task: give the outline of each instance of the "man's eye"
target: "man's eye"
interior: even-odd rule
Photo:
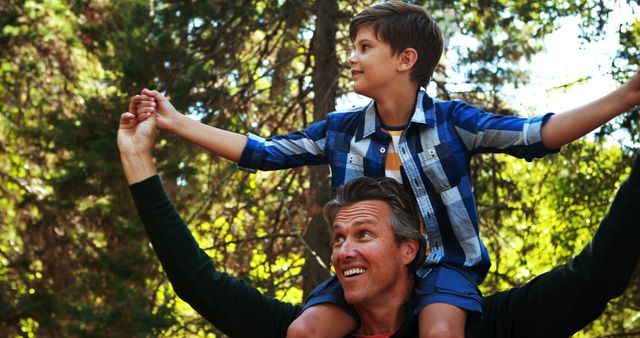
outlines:
[[[366,231],[360,231],[359,233],[359,237],[361,238],[365,238],[370,236],[370,232],[365,230]]]
[[[342,235],[339,236],[335,236],[333,239],[333,244],[335,245],[342,244],[340,243],[344,242],[344,236],[340,236]]]

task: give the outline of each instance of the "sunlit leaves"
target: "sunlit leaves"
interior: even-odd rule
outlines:
[[[486,293],[521,285],[532,278],[571,258],[584,247],[591,238],[609,205],[621,181],[629,173],[629,160],[619,147],[581,141],[564,147],[560,153],[531,163],[505,156],[486,156],[476,167],[476,195],[481,223],[481,235],[492,257],[493,266],[483,288]],[[636,313],[633,307],[615,302],[609,311],[589,329],[587,336],[614,332],[616,323],[622,323],[630,313]],[[637,291],[630,290],[625,297],[637,297]],[[637,322],[626,329],[639,328]]]
[[[301,129],[326,113],[314,110],[314,92],[320,85],[313,73],[316,23],[311,0],[201,1],[63,1],[6,1],[0,2],[0,212],[0,336],[214,336],[220,333],[177,297],[159,266],[139,223],[122,176],[114,140],[117,117],[125,110],[128,98],[145,86],[165,92],[180,111],[211,125],[243,133],[252,132],[265,136]],[[301,302],[303,278],[301,270],[307,250],[302,240],[310,218],[318,212],[320,196],[328,196],[326,175],[311,176],[309,168],[251,175],[238,171],[235,165],[163,132],[156,148],[156,163],[167,190],[198,241],[220,268],[244,279],[266,293],[290,302]],[[573,255],[590,237],[626,169],[627,155],[616,148],[585,142],[567,147],[558,155],[531,163],[500,156],[483,156],[474,161],[473,168],[483,236],[495,261],[484,288],[488,291],[519,284]],[[526,83],[527,77],[517,65],[542,49],[541,38],[556,28],[560,17],[579,16],[585,39],[596,38],[610,9],[610,1],[425,1],[447,35],[465,36],[471,43],[458,51],[457,63],[445,59],[438,78],[441,98],[462,98],[492,111],[513,113],[500,94],[504,85]],[[351,43],[345,34],[350,16],[374,1],[338,1],[336,56],[343,66],[341,74],[324,80],[337,84],[336,95],[352,91],[346,63]],[[586,332],[609,333],[638,327],[639,289],[632,284],[630,291],[613,304],[605,317]],[[621,81],[630,75],[638,63],[638,21],[620,27],[621,50],[611,72]],[[637,110],[619,125],[630,130],[632,140],[638,141]],[[452,68],[464,74],[467,87],[461,89],[446,82]]]

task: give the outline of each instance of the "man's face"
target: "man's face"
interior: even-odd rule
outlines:
[[[402,300],[406,298],[405,292],[406,286],[398,282],[398,276],[409,274],[407,266],[415,256],[417,243],[411,241],[398,245],[395,240],[389,220],[391,209],[387,203],[379,200],[369,200],[352,204],[339,210],[332,225],[332,263],[339,281],[343,288],[346,302],[356,306],[361,305],[373,305],[377,302],[384,304],[390,299]]]
[[[399,74],[396,71],[396,67],[399,61],[399,55],[394,55],[389,44],[378,39],[373,28],[369,24],[358,29],[354,42],[354,50],[349,59],[355,92],[368,97],[376,99],[379,93],[383,93],[388,91],[390,86],[394,86]]]

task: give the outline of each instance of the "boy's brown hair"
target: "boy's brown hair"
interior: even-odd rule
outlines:
[[[418,57],[415,65],[410,77],[421,86],[426,86],[430,80],[441,57],[444,46],[444,40],[441,30],[428,13],[420,6],[405,3],[401,1],[389,1],[368,8],[357,14],[350,23],[349,32],[351,40],[354,42],[358,29],[370,24],[379,40],[389,44],[394,55],[408,48],[415,48]]]

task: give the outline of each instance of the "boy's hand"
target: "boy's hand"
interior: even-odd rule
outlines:
[[[155,111],[156,103],[154,98],[149,96],[143,95],[135,95],[130,101],[129,108],[129,112],[135,115],[138,119],[141,122],[145,120],[152,115]]]
[[[635,106],[640,105],[640,70],[626,83],[620,88],[623,92],[623,96],[622,98],[624,103],[628,106],[627,110]]]
[[[157,125],[159,129],[172,131],[176,124],[178,119],[184,116],[178,112],[169,101],[169,100],[156,90],[150,90],[146,88],[142,90],[140,95],[137,95],[132,98],[129,107],[129,111],[133,113],[137,116],[139,121],[143,121],[150,117],[152,114],[157,113]]]

